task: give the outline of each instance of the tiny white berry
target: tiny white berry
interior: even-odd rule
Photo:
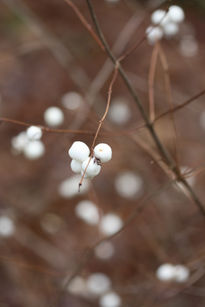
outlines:
[[[173,6],[170,6],[168,14],[170,18],[173,22],[180,23],[184,20],[185,16],[184,12],[182,8],[176,5],[171,5]]]
[[[177,34],[179,31],[179,27],[177,23],[171,22],[166,23],[163,27],[163,30],[166,37],[168,37],[168,38],[173,36]]]
[[[112,151],[111,147],[107,144],[103,143],[101,143],[96,146],[95,146],[94,150],[94,154],[96,158],[101,159],[99,160],[103,163],[110,161],[112,157]]]
[[[148,41],[151,45],[155,44],[157,41],[161,40],[163,36],[163,32],[161,28],[159,27],[153,27],[151,26],[147,28],[146,33]]]
[[[121,299],[117,293],[113,292],[107,292],[109,293],[105,293],[100,299],[100,303],[99,301],[101,307],[119,307],[121,304]]]
[[[12,138],[11,143],[13,149],[18,153],[22,152],[27,144],[28,143],[28,139],[27,135],[25,131],[24,131],[20,133],[16,136]]]
[[[94,295],[101,295],[110,289],[111,285],[111,281],[110,281],[109,277],[102,273],[95,273],[91,275],[90,275],[87,280],[87,288],[90,293]]]
[[[35,140],[37,141],[31,141],[26,145],[24,149],[24,153],[25,157],[31,160],[37,159],[44,155],[45,149],[44,145],[41,141]]]
[[[188,268],[183,265],[176,265],[175,268],[175,281],[178,282],[184,282],[188,280],[190,273]]]
[[[103,216],[100,222],[100,231],[106,235],[111,235],[117,232],[123,227],[123,223],[120,217],[115,214],[111,213],[110,213]]]
[[[99,220],[99,213],[98,209],[94,203],[90,201],[86,200],[82,200],[84,201],[80,201],[75,208],[75,212],[77,216],[86,222],[87,224],[94,225],[98,224]]]
[[[71,168],[74,173],[81,173],[82,163],[79,161],[73,159],[71,162],[71,165],[70,163]]]
[[[157,25],[162,22],[163,18],[165,17],[166,13],[164,10],[159,9],[155,11],[154,11],[151,16],[151,20],[153,24]]]
[[[46,123],[47,124],[52,127],[56,127],[62,124],[64,120],[64,115],[61,109],[57,107],[50,107],[45,111],[44,115],[44,119]]]
[[[87,145],[83,142],[79,141],[75,141],[70,148],[68,152],[68,153],[71,158],[76,160],[82,162],[87,159],[90,153],[90,151]]]
[[[33,141],[34,140],[39,140],[42,136],[42,131],[40,127],[34,126],[30,126],[26,131],[26,132],[28,139]]]
[[[164,281],[172,281],[175,277],[175,266],[171,264],[167,263],[163,264],[157,269],[156,275],[159,280]]]
[[[81,174],[83,174],[86,169],[86,172],[85,173],[86,177],[91,177],[91,178],[99,174],[100,170],[101,170],[101,166],[97,164],[97,162],[95,158],[91,158],[91,161],[90,158],[89,156],[82,164],[82,169]]]

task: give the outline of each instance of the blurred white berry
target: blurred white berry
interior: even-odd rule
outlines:
[[[79,276],[77,276],[69,283],[68,290],[69,292],[75,295],[82,295],[82,296],[86,295],[87,290],[86,287],[86,280]]]
[[[19,133],[17,136],[12,138],[11,141],[12,148],[18,153],[19,153],[23,151],[25,147],[28,142],[28,139],[27,134],[24,130],[23,132]]]
[[[118,175],[115,181],[115,186],[116,190],[120,196],[126,198],[131,199],[141,195],[143,191],[143,183],[142,178],[134,173],[129,171],[125,171]]]
[[[156,274],[157,278],[162,281],[172,281],[175,277],[175,266],[171,264],[167,263],[165,264],[163,264],[157,269]]]
[[[163,31],[166,37],[168,38],[176,35],[179,31],[179,27],[177,23],[171,22],[169,22],[165,24],[163,28]]]
[[[27,136],[29,140],[33,141],[34,140],[39,140],[42,136],[42,131],[40,127],[34,126],[30,126],[26,131]]]
[[[183,21],[185,17],[185,16],[184,12],[182,8],[176,5],[173,5],[169,7],[168,16],[169,14],[170,19],[174,22],[179,23],[183,22]]]
[[[180,42],[180,44],[179,49],[181,53],[184,57],[192,57],[197,55],[198,53],[199,47],[197,42],[193,35],[187,35],[181,38],[183,39]]]
[[[43,156],[45,152],[45,147],[43,143],[41,141],[37,140],[35,141],[31,141],[27,143],[24,149],[24,153],[25,157],[31,160],[34,160],[39,158]]]
[[[105,294],[101,297],[99,302],[101,307],[119,307],[121,304],[121,299],[119,295],[117,293],[113,292],[109,292]]]
[[[15,230],[14,222],[8,217],[6,216],[0,216],[0,236],[8,237],[12,235],[13,235],[13,234]]]
[[[81,173],[82,164],[83,163],[79,161],[72,159],[74,160],[72,160],[70,165],[73,172],[76,173]]]
[[[73,175],[75,176],[72,176],[67,179],[66,179],[60,183],[58,190],[60,195],[65,198],[71,198],[77,195],[85,193],[88,191],[90,184],[88,180],[84,179],[79,193],[79,190],[78,185],[81,179],[81,176],[77,175]]]
[[[175,281],[178,282],[186,282],[188,280],[190,273],[188,268],[183,265],[176,265],[175,268]]]
[[[82,162],[87,159],[90,153],[90,151],[87,145],[83,142],[79,141],[75,141],[70,148],[68,152],[69,156],[73,159]]]
[[[91,275],[90,275],[87,280],[87,288],[90,293],[94,295],[101,295],[109,290],[111,286],[111,282],[109,278],[109,277],[102,273],[95,273]]]
[[[131,116],[131,112],[130,109],[126,103],[126,101],[117,100],[117,99],[113,101],[111,107],[110,107],[108,115],[110,120],[116,124],[121,125],[127,123]]]
[[[146,33],[148,41],[151,45],[155,44],[157,41],[161,40],[163,36],[163,32],[161,28],[156,26],[157,27],[153,27],[151,26],[146,29]]]
[[[101,144],[96,145],[94,149],[94,154],[96,158],[101,159],[99,160],[103,163],[110,161],[112,157],[112,151],[111,147],[107,144],[103,143],[99,143]]]
[[[120,217],[115,214],[111,213],[104,215],[101,220],[100,223],[99,227],[101,232],[106,235],[111,235],[119,231],[123,226],[123,222]]]
[[[98,224],[99,220],[99,213],[98,209],[94,203],[90,201],[86,200],[82,200],[84,201],[80,201],[75,208],[75,211],[76,215],[87,223],[91,225],[95,225]]]
[[[108,241],[107,241],[100,243],[95,249],[95,256],[100,259],[105,260],[109,259],[113,256],[115,249],[114,251],[114,247],[112,243]]]
[[[62,105],[66,108],[73,111],[79,108],[83,103],[83,99],[81,95],[79,93],[75,92],[68,92],[62,96],[61,101]]]
[[[101,166],[97,164],[96,159],[94,157],[90,159],[90,157],[88,157],[82,164],[82,169],[81,174],[83,174],[86,169],[85,176],[86,177],[90,177],[90,178],[94,177],[99,174],[100,170],[101,170]]]
[[[159,9],[155,11],[154,11],[151,16],[151,20],[153,24],[157,25],[160,24],[161,20],[162,21],[166,14],[166,11]]]
[[[52,127],[56,127],[62,124],[64,120],[64,115],[61,109],[57,107],[49,107],[44,113],[44,119],[47,125],[51,126]]]

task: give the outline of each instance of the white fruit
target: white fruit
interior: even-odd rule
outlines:
[[[176,5],[172,5],[174,6],[170,6],[168,14],[170,18],[173,22],[179,23],[183,21],[185,17],[184,12],[182,8]]]
[[[111,235],[117,232],[123,227],[123,223],[120,217],[115,214],[109,213],[111,214],[106,214],[106,215],[102,217],[100,224],[100,231],[106,235]]]
[[[167,263],[163,264],[157,269],[156,275],[159,280],[164,281],[170,281],[174,279],[175,277],[175,266],[171,264]]]
[[[110,289],[111,285],[111,281],[110,280],[105,274],[101,273],[95,273],[91,275],[90,275],[87,280],[87,288],[90,293],[94,295],[101,295]]]
[[[89,156],[82,164],[82,169],[81,174],[83,174],[86,169],[85,175],[87,176],[85,177],[91,177],[91,178],[99,174],[100,170],[101,170],[101,166],[97,164],[96,160],[95,158],[91,158],[91,161],[90,158]]]
[[[163,35],[163,32],[161,28],[159,27],[151,27],[151,26],[147,28],[146,33],[148,41],[151,45],[155,44],[155,43],[161,39],[162,39]]]
[[[96,146],[95,146],[94,150],[94,154],[96,158],[101,159],[99,160],[103,163],[110,161],[112,157],[112,151],[111,147],[107,144],[103,143],[101,143]]]
[[[109,292],[105,294],[100,298],[100,302],[99,302],[101,307],[119,307],[121,304],[121,299],[117,293],[113,292]]]
[[[164,10],[158,9],[159,10],[154,11],[151,16],[151,20],[153,24],[157,25],[161,22],[164,17],[165,17],[166,13]]]
[[[168,22],[170,23],[165,24],[163,28],[164,33],[166,37],[171,37],[175,35],[179,32],[179,28],[178,24],[173,22]]]
[[[90,151],[88,147],[85,143],[80,141],[77,141],[73,143],[68,152],[69,156],[73,159],[82,162],[87,159],[90,153]]]
[[[98,209],[95,204],[90,201],[86,200],[82,200],[84,201],[80,201],[75,208],[75,211],[76,215],[87,223],[91,225],[95,225],[98,224],[99,220],[99,213]]]
[[[44,145],[41,141],[35,140],[37,141],[32,141],[27,144],[24,149],[24,153],[25,157],[31,160],[37,159],[44,155],[45,149]]]
[[[70,165],[73,172],[76,173],[81,173],[81,171],[82,163],[79,161],[72,159],[74,160],[72,160]]]
[[[34,126],[30,126],[26,131],[26,132],[28,139],[33,141],[34,140],[39,140],[42,136],[42,131],[40,127]]]
[[[176,265],[175,268],[175,281],[180,282],[184,282],[188,280],[190,273],[189,274],[189,269],[183,265]]]
[[[57,107],[50,107],[45,111],[44,115],[44,119],[46,123],[47,124],[52,127],[56,127],[62,124],[64,120],[64,115],[61,109]]]

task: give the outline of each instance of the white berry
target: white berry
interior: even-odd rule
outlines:
[[[20,133],[16,136],[12,138],[11,143],[13,149],[18,153],[22,152],[27,144],[28,143],[28,139],[27,135],[25,131],[24,131]]]
[[[52,127],[56,127],[62,124],[64,120],[64,115],[61,109],[57,107],[50,107],[45,111],[44,115],[44,119],[46,123],[47,124]]]
[[[112,156],[112,151],[111,147],[107,144],[103,143],[101,143],[96,146],[95,145],[94,151],[95,157],[99,159],[102,163],[109,162],[107,161],[111,160]]]
[[[100,298],[100,306],[103,307],[119,307],[121,304],[121,299],[117,293],[113,292],[109,292],[105,294]]]
[[[45,149],[44,145],[41,141],[35,140],[37,141],[32,141],[27,144],[24,149],[24,153],[25,157],[31,160],[37,159],[44,155]]]
[[[80,201],[75,208],[75,212],[77,216],[86,222],[87,224],[94,225],[98,224],[99,220],[99,213],[98,209],[94,203],[90,201],[86,200],[82,200],[84,201]]]
[[[184,12],[182,8],[176,5],[172,5],[174,6],[170,6],[168,14],[170,18],[173,22],[180,23],[184,20],[185,17]]]
[[[117,232],[123,227],[123,223],[120,217],[115,214],[111,213],[110,214],[106,214],[106,215],[102,217],[100,224],[100,231],[106,235],[111,235]]]
[[[183,282],[187,281],[187,280],[189,277],[190,273],[188,268],[183,265],[176,265],[175,268],[175,281],[179,282]]]
[[[26,132],[28,139],[33,141],[34,140],[39,140],[42,136],[42,131],[40,127],[34,126],[30,126],[26,131]]]
[[[81,171],[82,163],[79,161],[72,159],[74,160],[72,160],[70,165],[73,172],[76,173],[81,173]]]
[[[179,30],[179,27],[177,23],[171,22],[166,23],[163,27],[163,30],[166,37],[171,37],[177,34]]]
[[[71,158],[76,160],[82,162],[87,159],[90,153],[90,151],[88,147],[85,143],[80,141],[77,141],[73,143],[68,152],[68,153]]]
[[[101,170],[101,166],[97,164],[96,160],[95,158],[91,158],[91,161],[90,158],[89,156],[82,164],[82,169],[81,174],[83,174],[86,169],[85,175],[87,176],[85,177],[91,177],[91,178],[99,174],[100,170]]]
[[[102,273],[95,273],[91,275],[90,275],[87,280],[87,288],[90,293],[94,295],[101,295],[110,289],[111,285],[111,281],[110,281],[109,277]]]
[[[174,279],[175,277],[175,266],[171,264],[167,263],[163,264],[157,269],[156,275],[159,280],[164,281],[170,281]]]
[[[159,9],[159,10],[154,11],[151,16],[151,20],[153,24],[158,25],[160,22],[161,24],[162,19],[165,17],[166,13],[164,10]]]
[[[151,45],[155,44],[155,43],[161,39],[162,39],[163,35],[163,32],[161,28],[159,27],[151,27],[151,26],[147,28],[146,33],[148,41]]]

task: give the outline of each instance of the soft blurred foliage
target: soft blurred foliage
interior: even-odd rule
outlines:
[[[112,121],[112,114],[106,119],[97,141],[108,143],[113,148],[113,159],[103,166],[101,173],[92,181],[89,190],[84,194],[77,194],[68,199],[59,194],[59,187],[62,182],[73,175],[70,169],[70,159],[67,152],[73,141],[80,140],[91,146],[98,122],[105,109],[112,65],[83,26],[73,11],[64,1],[54,0],[1,0],[0,5],[0,116],[36,125],[45,125],[43,114],[48,107],[55,106],[63,109],[65,120],[59,128],[81,130],[81,134],[70,133],[44,132],[42,140],[46,148],[44,156],[36,160],[26,159],[23,154],[15,154],[11,146],[11,139],[27,128],[18,124],[1,122],[0,129],[0,217],[7,216],[13,221],[15,229],[5,221],[0,227],[0,307],[26,307],[67,306],[72,307],[99,306],[99,300],[91,295],[77,294],[62,290],[65,279],[73,274],[77,265],[81,277],[86,278],[92,273],[100,272],[106,274],[112,282],[111,290],[121,296],[122,306],[204,307],[205,268],[204,219],[195,204],[173,183],[148,150],[155,148],[146,129],[137,129],[144,121],[120,77],[113,86],[112,101],[122,100],[131,111],[125,122]],[[184,7],[186,18],[180,29],[180,33],[173,39],[163,39],[161,44],[168,60],[174,106],[178,105],[204,89],[205,40],[204,1],[177,1]],[[150,22],[150,11],[159,1],[148,1],[120,0],[114,3],[103,0],[92,0],[105,35],[110,45],[115,47],[116,54],[120,55],[137,41],[141,40]],[[205,123],[201,116],[205,110],[203,96],[175,114],[177,137],[178,166],[191,170],[190,183],[205,207],[204,173]],[[84,261],[84,252],[104,236],[98,226],[87,224],[76,215],[75,208],[80,200],[89,200],[96,204],[101,218],[108,213],[116,213],[125,223],[143,202],[143,208],[121,233],[112,239],[110,258],[98,258],[94,252]],[[122,64],[148,113],[148,75],[153,47],[144,41]],[[160,264],[167,263],[184,264],[190,269],[190,278],[186,283],[160,282],[155,273]],[[158,62],[154,86],[157,115],[169,109],[164,82],[164,71]],[[163,144],[173,154],[174,133],[173,123],[168,116],[157,122],[156,129]],[[63,94],[75,91],[83,97],[83,103],[76,109],[68,109],[61,102]],[[73,1],[91,23],[85,0]],[[133,175],[125,180],[115,181],[125,172]],[[1,227],[8,227],[8,236],[1,234]],[[187,35],[190,41],[182,46],[182,41]],[[82,134],[87,129],[92,134]]]

